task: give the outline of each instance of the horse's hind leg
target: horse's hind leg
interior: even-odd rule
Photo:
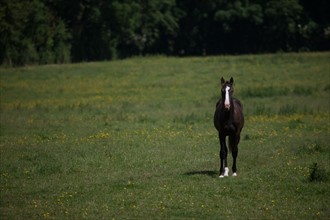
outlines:
[[[233,164],[232,169],[233,173],[232,176],[237,176],[237,172],[236,161],[238,153],[238,151],[237,147],[235,148],[237,149],[232,151],[233,160]]]
[[[232,152],[233,161],[232,172],[233,172],[232,176],[237,176],[237,172],[236,161],[238,153],[238,144],[240,139],[240,135],[236,135],[234,136],[230,136],[229,140],[230,148]]]

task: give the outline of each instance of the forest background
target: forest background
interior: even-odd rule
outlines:
[[[1,0],[0,5],[0,64],[7,66],[14,66],[36,64],[63,63],[120,59],[133,56],[162,54],[176,56],[265,53],[299,51],[322,51],[330,49],[330,0],[237,0],[233,1],[225,0],[114,0],[34,0],[30,1],[20,0]]]

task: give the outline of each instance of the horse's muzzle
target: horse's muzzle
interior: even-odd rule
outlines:
[[[228,111],[230,110],[230,104],[225,104],[225,110]]]

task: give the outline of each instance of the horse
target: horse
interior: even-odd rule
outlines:
[[[233,97],[234,89],[233,85],[234,81],[232,77],[228,82],[222,76],[221,81],[221,97],[216,104],[216,108],[214,116],[214,125],[218,132],[220,144],[220,151],[219,155],[220,159],[220,168],[219,177],[222,178],[228,176],[229,170],[228,168],[227,157],[228,150],[226,144],[226,137],[229,136],[229,150],[231,151],[233,159],[232,172],[232,176],[237,176],[237,172],[236,161],[238,153],[238,145],[240,141],[240,134],[244,125],[243,105],[239,100]]]

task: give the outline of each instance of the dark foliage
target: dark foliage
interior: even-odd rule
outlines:
[[[330,50],[330,2],[326,0],[313,1],[309,0],[239,0],[235,1],[219,0],[207,0],[203,1],[193,0],[140,0],[134,1],[124,0],[96,1],[74,0],[69,1],[61,0],[35,0],[31,1],[15,0],[1,0],[0,5],[0,62],[5,65],[15,65],[74,62],[100,60],[108,60],[146,54],[187,55],[205,55],[228,54],[257,53],[287,51]]]

